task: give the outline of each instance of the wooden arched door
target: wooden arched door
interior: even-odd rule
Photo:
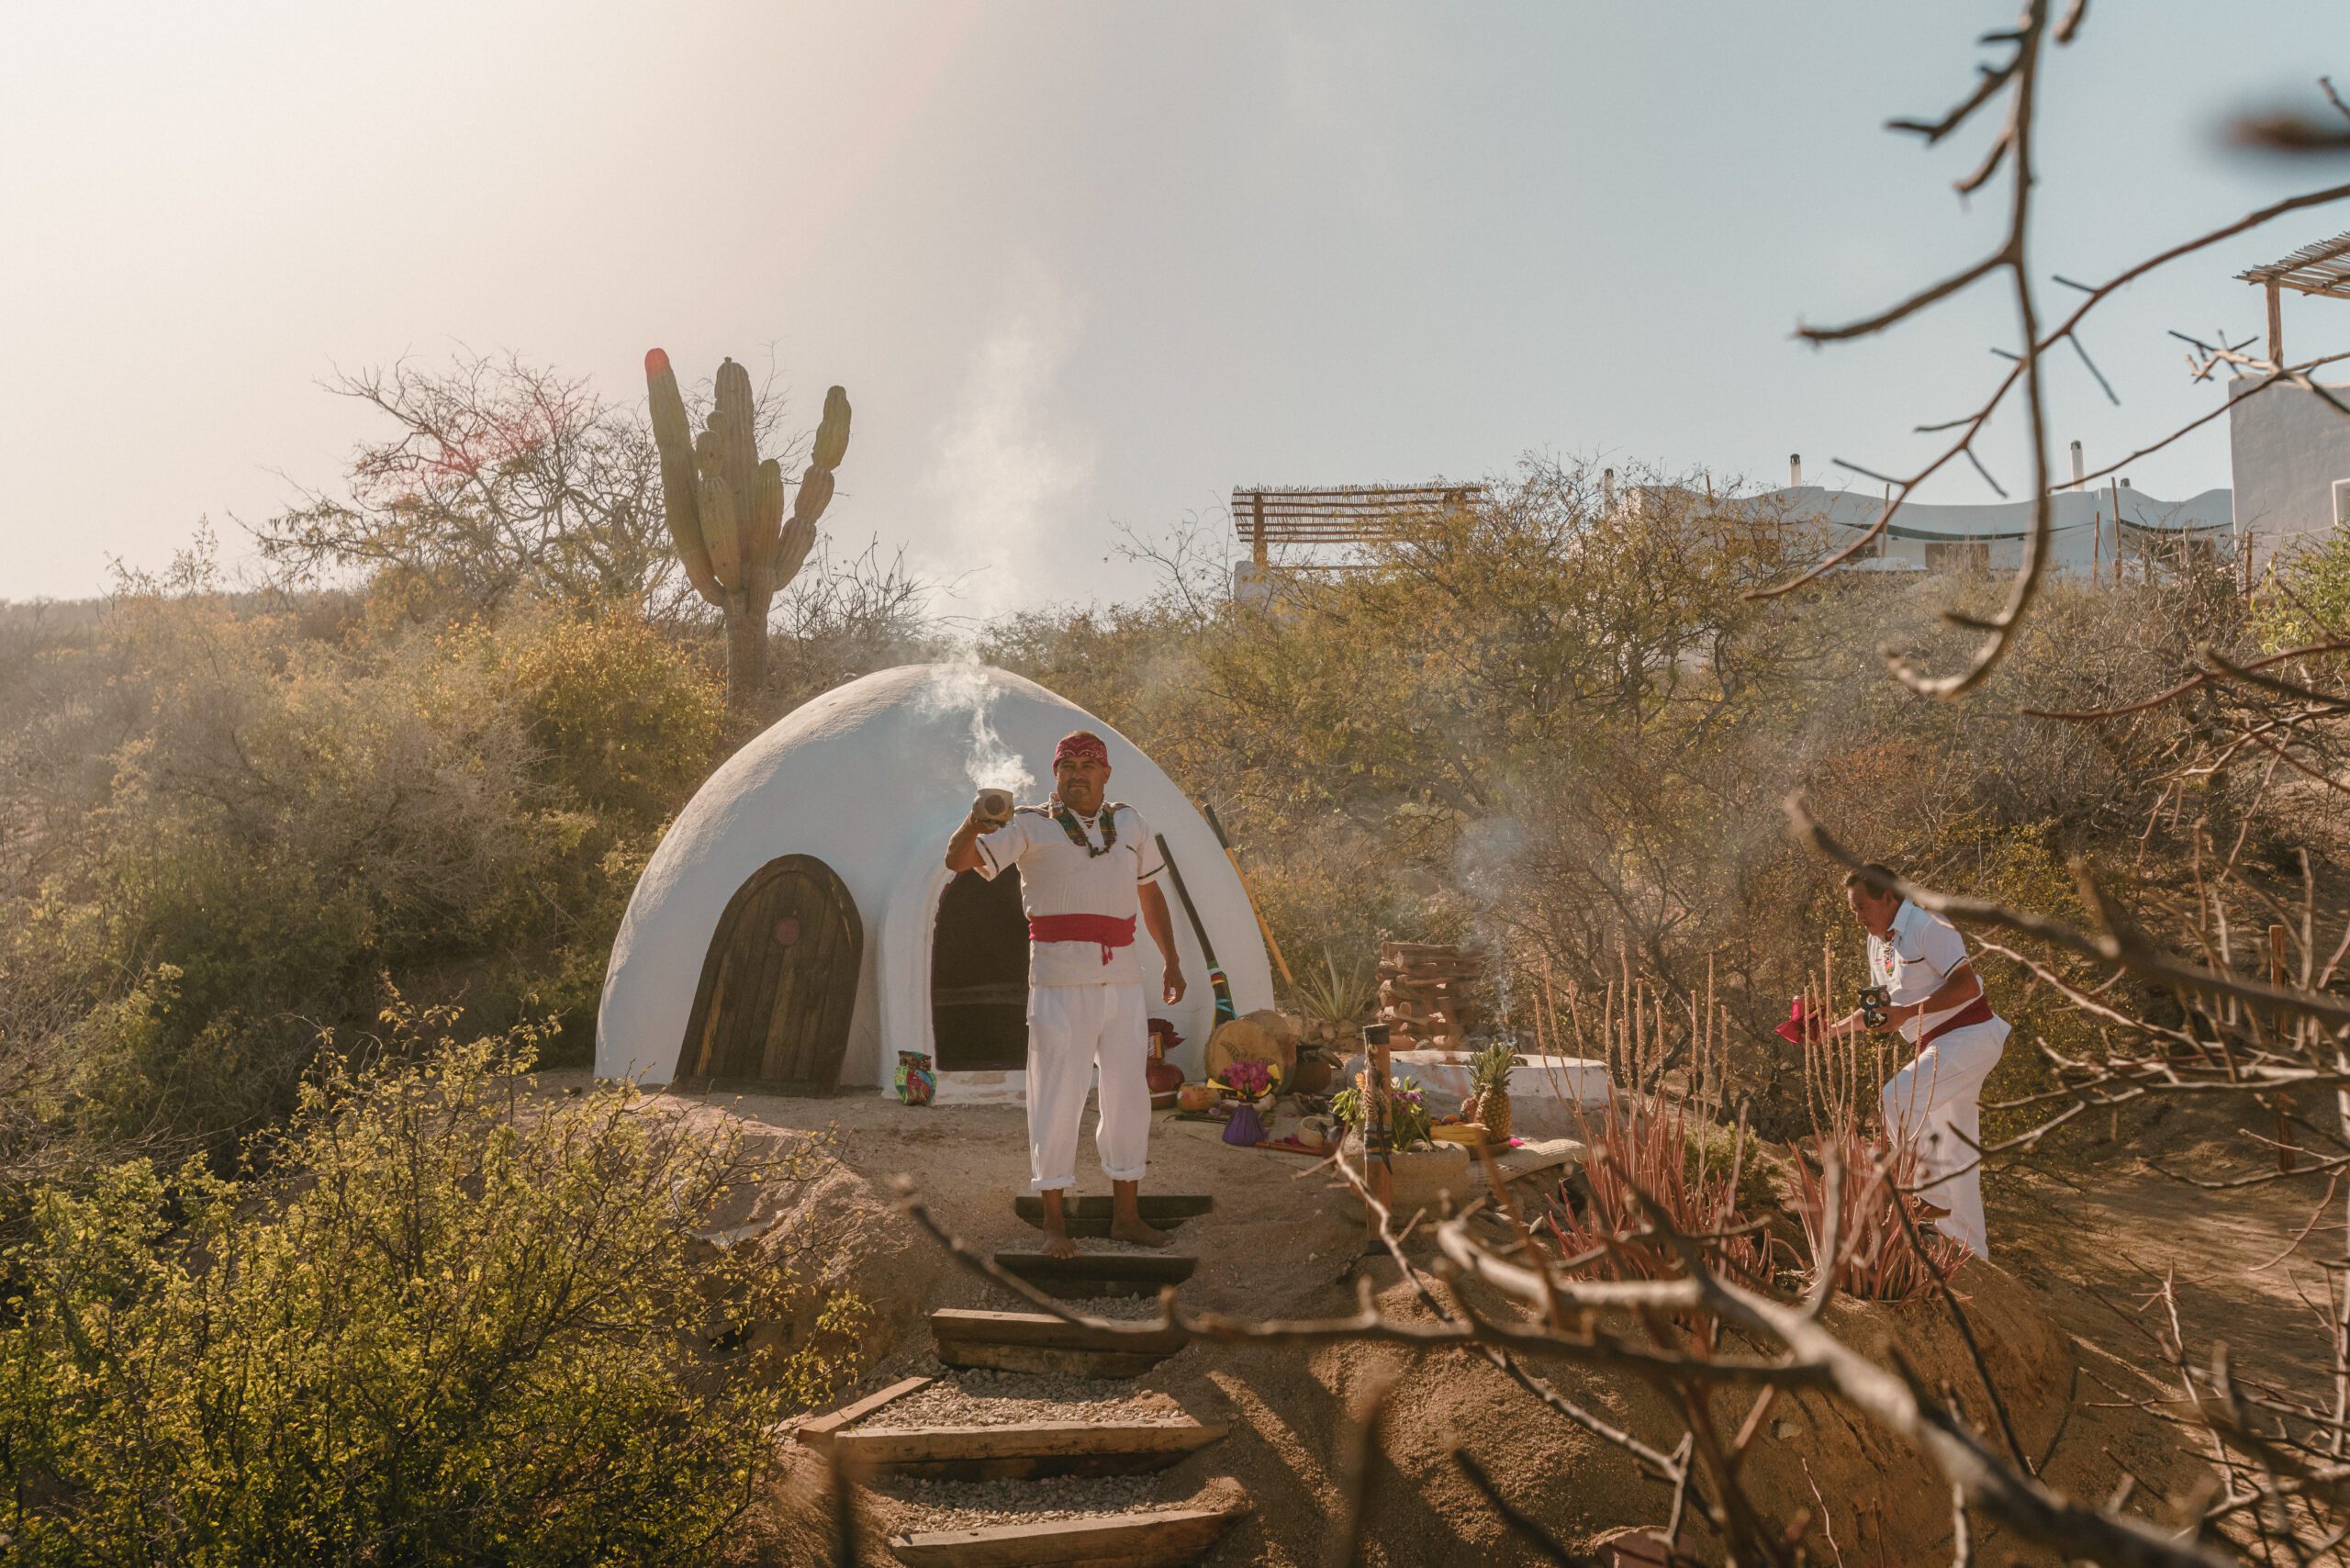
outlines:
[[[853,899],[836,873],[816,857],[794,854],[767,863],[738,890],[724,911],[707,953],[679,1059],[677,1078],[746,1083],[772,1089],[828,1090],[836,1084],[851,1022],[861,962],[862,929]]]

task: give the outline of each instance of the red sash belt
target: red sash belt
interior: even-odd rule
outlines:
[[[1116,917],[1090,913],[1030,915],[1028,924],[1031,942],[1092,942],[1101,946],[1102,965],[1112,962],[1113,949],[1131,946],[1135,939],[1136,917]]]
[[[1986,997],[1980,993],[1956,1014],[1922,1031],[1916,1045],[1920,1051],[1942,1036],[1960,1029],[1993,1021],[1996,1016]]]

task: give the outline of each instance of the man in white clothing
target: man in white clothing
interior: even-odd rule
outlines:
[[[1918,1047],[1917,1058],[1884,1086],[1882,1104],[1887,1134],[1898,1143],[1913,1143],[1919,1153],[1918,1194],[1939,1213],[1936,1226],[1982,1257],[1988,1255],[1979,1171],[1979,1092],[1999,1060],[2011,1027],[1991,1010],[1957,928],[1898,895],[1893,870],[1874,862],[1844,879],[1848,905],[1868,934],[1871,981],[1891,998],[1874,1021],[1859,1010],[1827,1026],[1830,1035],[1895,1026]]]
[[[1075,1159],[1084,1104],[1098,1064],[1100,1074],[1095,1148],[1113,1187],[1113,1238],[1158,1247],[1171,1238],[1142,1220],[1137,1204],[1150,1130],[1145,965],[1134,939],[1137,914],[1159,951],[1162,999],[1171,1006],[1185,991],[1165,896],[1156,879],[1164,868],[1153,831],[1132,807],[1104,801],[1111,770],[1105,743],[1082,730],[1061,739],[1054,757],[1055,795],[1045,808],[1020,808],[999,824],[977,803],[947,844],[945,865],[990,879],[1016,865],[1030,930],[1030,981],[1025,1086],[1033,1188],[1043,1195],[1045,1251],[1055,1258],[1077,1255],[1067,1231],[1064,1194],[1076,1184]]]

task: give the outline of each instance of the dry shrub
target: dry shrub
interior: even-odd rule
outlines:
[[[1805,1087],[1813,1132],[1796,1147],[1794,1188],[1787,1202],[1806,1233],[1809,1280],[1816,1284],[1823,1269],[1833,1269],[1835,1288],[1861,1300],[1898,1302],[1917,1298],[1951,1276],[1970,1254],[1964,1246],[1934,1229],[1914,1191],[1920,1174],[1917,1148],[1893,1145],[1881,1128],[1874,1127],[1878,1086],[1888,1074],[1884,1040],[1854,1034],[1830,1039],[1807,1037]],[[1832,1209],[1836,1217],[1834,1258],[1828,1258],[1827,1217]],[[1826,1172],[1839,1171],[1832,1205]]]
[[[1613,1093],[1597,1124],[1585,1123],[1584,1200],[1579,1207],[1563,1189],[1546,1217],[1570,1270],[1614,1280],[1658,1280],[1682,1277],[1683,1262],[1650,1223],[1651,1210],[1682,1234],[1700,1238],[1713,1268],[1760,1289],[1771,1280],[1766,1236],[1742,1211],[1739,1193],[1744,1153],[1742,1128],[1728,1170],[1691,1159],[1694,1115],[1688,1103]],[[1718,1327],[1709,1316],[1699,1315],[1687,1325],[1702,1347],[1712,1348]]]
[[[1846,1117],[1810,1139],[1793,1162],[1796,1177],[1789,1204],[1803,1226],[1807,1246],[1809,1279],[1816,1283],[1824,1266],[1834,1269],[1834,1288],[1863,1301],[1909,1301],[1932,1292],[1937,1279],[1947,1281],[1970,1255],[1964,1245],[1935,1230],[1911,1191],[1919,1174],[1915,1147],[1897,1148],[1881,1134],[1866,1130],[1856,1121]],[[1831,1209],[1825,1171],[1832,1161],[1841,1171],[1833,1207],[1837,1216],[1836,1258],[1825,1260],[1826,1218]],[[1908,1210],[1908,1226],[1903,1226],[1902,1210]]]

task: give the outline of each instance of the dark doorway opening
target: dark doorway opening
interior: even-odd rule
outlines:
[[[1025,1064],[1027,1043],[1028,941],[1019,871],[1013,868],[990,880],[970,870],[958,873],[941,897],[934,930],[932,1002],[936,1069],[945,1071],[1021,1070]]]

